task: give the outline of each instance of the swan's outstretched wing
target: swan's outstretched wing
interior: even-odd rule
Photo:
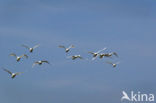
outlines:
[[[112,53],[117,57],[118,57],[118,54],[115,52]]]
[[[72,45],[67,48],[69,49],[74,48],[76,46]]]
[[[79,56],[80,59],[85,59],[81,56]]]
[[[104,48],[100,50],[95,53],[99,53],[107,49],[108,48]]]
[[[25,54],[24,54],[20,56],[20,58],[24,57],[27,58],[29,57]]]
[[[36,45],[32,48],[34,49],[40,46],[40,44]]]
[[[59,48],[63,48],[66,49],[66,47],[61,45],[59,45]]]
[[[93,52],[87,52],[93,55],[96,53]]]
[[[28,49],[30,48],[26,45],[21,45],[24,47]]]
[[[113,63],[109,61],[106,61],[106,63],[113,65]]]
[[[12,72],[4,68],[2,68],[3,70],[7,72],[11,75],[12,75]]]
[[[75,58],[83,59],[83,57],[79,55],[75,55]]]
[[[120,64],[120,62],[116,62],[115,64]]]
[[[34,62],[32,65],[32,69],[37,63],[38,65],[38,62]]]
[[[18,72],[14,74],[19,75],[25,72]]]
[[[50,64],[48,61],[44,60],[42,62],[49,64]]]
[[[93,56],[92,61],[96,59],[97,57],[98,56],[94,57]]]
[[[10,56],[18,57],[17,56],[17,55],[13,53],[11,53]]]
[[[65,57],[68,59],[74,57],[72,56],[67,56],[69,57]]]

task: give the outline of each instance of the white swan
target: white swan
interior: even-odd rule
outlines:
[[[39,44],[37,45],[36,45],[33,47],[29,47],[25,45],[21,45],[24,47],[30,50],[28,51],[31,53],[32,53],[34,49],[40,46]]]
[[[72,55],[74,56],[70,56],[67,58],[72,58],[72,60],[79,59],[77,58],[82,59],[83,59],[83,57],[79,55]]]
[[[28,58],[29,57],[25,54],[24,54],[20,56],[15,55],[17,54],[11,53],[10,56],[12,56],[16,57],[16,61],[19,62],[22,57]]]
[[[59,45],[59,48],[64,48],[66,53],[67,53],[71,50],[70,49],[75,47],[76,46],[72,45],[67,48],[65,46]]]
[[[113,63],[108,61],[106,63],[110,64],[114,67],[116,67],[120,62]]]
[[[34,67],[36,64],[41,65],[44,63],[51,64],[49,62],[45,60],[40,60],[42,61],[37,61],[33,63],[32,67]]]
[[[24,72],[19,72],[13,73],[10,71],[4,68],[2,68],[2,69],[10,74],[12,79],[16,77],[16,76],[21,74],[22,73]]]

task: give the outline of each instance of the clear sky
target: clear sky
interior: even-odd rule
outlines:
[[[26,72],[12,80],[6,72],[0,69],[0,103],[121,103],[120,99],[122,95],[123,90],[130,92],[131,90],[135,91],[139,91],[143,93],[152,93],[156,94],[156,84],[155,80],[156,74],[155,62],[156,54],[156,9],[156,0],[0,0],[0,58],[0,67],[4,67],[14,72]],[[119,58],[105,59],[92,61],[80,60],[73,61],[65,57],[76,54],[80,54],[85,58],[91,59],[91,55],[87,51],[96,51],[105,47],[108,47],[107,52],[115,51],[119,54]],[[9,56],[10,53],[15,53],[18,55],[25,53],[29,56],[28,60],[23,58],[18,64],[14,58]],[[32,63],[37,60],[48,60],[52,65],[44,65],[31,68]],[[71,44],[76,45],[67,56],[62,49],[58,48],[58,45],[63,45],[68,46]],[[22,44],[33,46],[40,43],[40,47],[36,49],[31,55],[25,48],[21,47]],[[108,60],[114,62],[121,61],[120,65],[113,69],[111,65],[104,63]]]

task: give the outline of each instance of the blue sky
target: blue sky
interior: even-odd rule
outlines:
[[[107,102],[112,103],[120,103],[121,94],[123,90],[130,92],[131,90],[138,91],[145,93],[152,93],[156,94],[155,79],[154,80],[156,71],[155,66],[156,48],[155,44],[156,32],[156,2],[153,0],[79,0],[75,1],[69,0],[26,0],[0,0],[0,43],[1,51],[0,55],[1,59],[0,67],[9,68],[11,71],[26,72],[13,80],[9,78],[8,74],[1,70],[0,73],[0,102],[5,103],[50,103],[103,103]],[[91,59],[91,55],[86,52],[91,51],[96,51],[105,47],[109,48],[106,52],[115,51],[119,54],[119,58],[107,59],[91,61],[80,60],[74,61],[67,59],[63,50],[57,47],[61,44],[67,46],[74,43],[75,47],[68,55],[81,54],[83,57]],[[29,55],[29,60],[23,59],[17,64],[14,58],[8,55],[13,52],[19,55],[25,53]],[[33,62],[41,59],[45,59],[51,62],[53,65],[48,65],[36,66],[35,68],[31,68]],[[21,47],[22,44],[33,46],[40,43],[40,47],[35,50],[31,55],[25,48]],[[106,60],[115,61],[121,61],[121,64],[115,69],[105,63]]]

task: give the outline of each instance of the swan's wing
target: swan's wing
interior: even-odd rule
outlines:
[[[66,47],[61,45],[59,45],[59,48],[63,48],[66,49]]]
[[[21,45],[24,47],[28,49],[30,48],[26,45]]]
[[[98,56],[94,57],[93,56],[92,60],[95,60],[97,57]]]
[[[109,61],[106,61],[106,63],[113,65],[113,63]]]
[[[14,56],[17,57],[16,54],[12,53],[11,52],[10,56]]]
[[[24,57],[28,58],[29,57],[25,54],[24,53]]]
[[[85,59],[81,56],[79,56],[80,59]]]
[[[74,48],[76,46],[72,45],[67,48],[69,49]]]
[[[69,57],[65,57],[69,59],[70,58],[72,58],[72,56],[67,56]]]
[[[40,46],[40,44],[36,45],[32,48],[34,49]]]
[[[96,56],[91,59],[94,60],[101,54],[97,54]]]
[[[99,56],[105,56],[105,53],[100,53]]]
[[[24,57],[28,58],[29,57],[25,54],[24,54],[20,56],[20,58]]]
[[[38,62],[34,62],[32,65],[32,69],[37,63],[38,65]]]
[[[14,74],[19,75],[23,73],[24,72],[18,72]]]
[[[50,64],[48,61],[44,60],[41,62],[46,62],[44,63]]]
[[[93,54],[95,53],[89,51],[88,53]]]
[[[104,48],[100,50],[95,53],[99,53],[107,49],[108,48]]]
[[[120,62],[116,62],[115,64],[120,64]]]
[[[115,52],[112,53],[117,57],[118,57],[118,54]]]
[[[79,55],[76,55],[76,58],[83,59],[83,57]]]
[[[106,54],[102,53],[98,55],[100,57],[98,58],[103,58],[105,55]]]
[[[12,72],[4,68],[2,68],[3,70],[7,72],[11,75],[12,75]]]
[[[74,60],[78,57],[75,56],[71,56],[72,60]]]

